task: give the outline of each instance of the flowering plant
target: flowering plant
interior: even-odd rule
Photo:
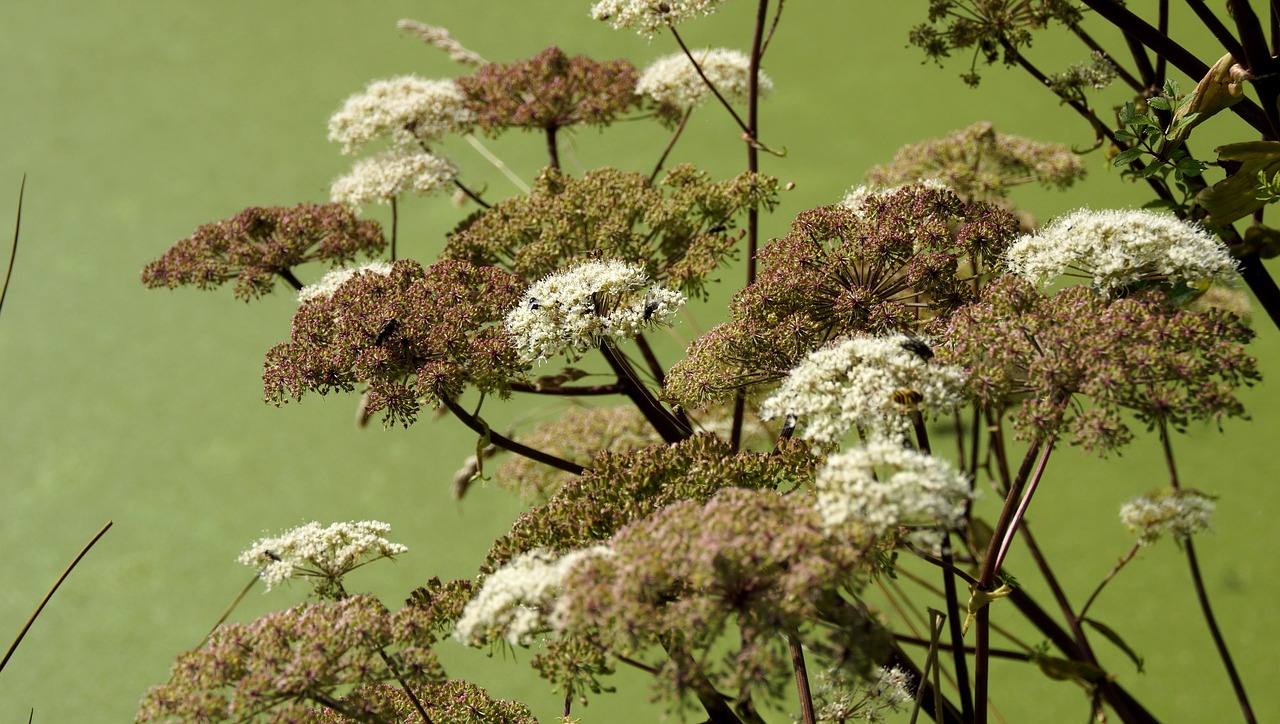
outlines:
[[[564,700],[563,713],[611,690],[612,675],[623,666],[651,677],[655,700],[718,723],[761,722],[781,710],[804,722],[878,720],[902,708],[946,722],[985,722],[1000,694],[1038,672],[1079,684],[1091,719],[1154,722],[1160,703],[1139,701],[1124,670],[1107,666],[1098,649],[1112,645],[1142,665],[1126,635],[1085,614],[1141,547],[1171,536],[1189,560],[1198,601],[1246,719],[1253,711],[1204,587],[1192,536],[1209,529],[1214,496],[1180,485],[1172,433],[1246,415],[1237,390],[1260,379],[1245,313],[1217,301],[1243,278],[1274,322],[1280,319],[1280,293],[1257,259],[1271,241],[1258,200],[1237,194],[1241,173],[1263,177],[1280,152],[1253,147],[1211,188],[1186,146],[1195,126],[1230,107],[1274,143],[1277,88],[1246,2],[1232,2],[1241,39],[1226,43],[1234,63],[1198,66],[1162,31],[1110,0],[1083,3],[1130,35],[1138,76],[1091,38],[1077,3],[936,0],[910,38],[934,59],[973,49],[967,81],[977,84],[979,63],[1001,61],[1030,71],[1113,147],[1115,161],[1152,187],[1160,210],[1080,210],[1042,224],[1012,204],[1009,189],[1030,182],[1066,190],[1084,174],[1085,162],[1067,147],[999,133],[986,122],[903,149],[846,193],[833,188],[830,204],[801,212],[776,239],[761,234],[781,187],[760,169],[763,156],[786,154],[760,126],[759,101],[782,86],[761,70],[785,4],[761,0],[747,49],[689,49],[681,26],[718,13],[725,0],[600,0],[592,17],[651,38],[669,37],[679,49],[640,71],[628,61],[570,57],[554,46],[516,63],[489,63],[443,30],[408,20],[401,25],[469,69],[458,78],[375,80],[330,118],[330,136],[348,154],[380,140],[388,144],[333,184],[331,204],[253,210],[199,229],[143,271],[148,286],[212,286],[234,280],[240,298],[270,293],[278,278],[299,292],[290,337],[267,352],[263,381],[268,402],[359,391],[359,418],[411,427],[426,406],[452,416],[478,435],[453,491],[460,499],[495,455],[508,455],[497,476],[531,501],[467,580],[420,582],[398,610],[347,590],[346,576],[365,563],[406,553],[377,522],[308,526],[258,542],[242,556],[269,588],[301,577],[321,601],[217,629],[145,698],[140,718],[480,721],[528,721],[530,709],[446,675],[435,648],[452,644],[536,650],[531,665]],[[1125,505],[1120,518],[1139,539],[1077,609],[1031,534],[1030,511],[1054,453],[1070,443],[1100,454],[1121,452],[1144,427],[1160,441],[1169,486]],[[446,136],[498,136],[513,128],[540,134],[547,165],[509,199],[472,183],[467,166],[438,154]],[[566,134],[625,121],[651,122],[671,136],[651,169],[566,171],[561,152]],[[473,209],[448,235],[440,261],[396,259],[397,212],[405,195],[446,189]],[[666,166],[693,114],[725,111],[739,130],[744,172],[721,181],[690,163]],[[524,434],[497,432],[486,405],[513,395],[624,399],[624,407],[577,408]],[[1091,59],[1050,77],[1026,58],[1035,34],[1055,24],[1084,41]],[[724,322],[691,334],[689,305],[742,271]],[[1089,94],[1119,78],[1141,95],[1110,122],[1090,107]],[[1165,82],[1166,61],[1184,64],[1205,79],[1186,97]],[[684,358],[667,365],[652,338],[659,330],[687,336]],[[391,239],[358,215],[369,201],[391,205]],[[914,604],[886,581],[918,580],[931,601]],[[1051,611],[1018,578],[1042,578],[1056,599]],[[1014,571],[1007,556],[1025,538],[1035,566]],[[1048,643],[1028,645],[1000,624],[1013,618]],[[316,260],[338,267],[304,285],[299,267]],[[996,674],[994,658],[1025,663],[1024,676]],[[1258,222],[1242,237],[1231,224],[1245,206]],[[1240,96],[1242,82],[1256,83],[1265,111]],[[930,611],[927,636],[912,627]],[[1234,37],[1203,16],[1217,37]]]

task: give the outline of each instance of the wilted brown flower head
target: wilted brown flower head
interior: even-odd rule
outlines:
[[[1133,438],[1122,414],[1126,409],[1151,427],[1162,421],[1175,429],[1183,429],[1191,420],[1220,421],[1245,414],[1234,388],[1259,380],[1256,362],[1242,347],[1253,335],[1234,315],[1217,309],[1199,313],[1178,309],[1167,297],[1155,290],[1109,301],[1086,286],[1073,286],[1047,297],[1027,282],[1009,275],[994,279],[978,301],[954,313],[934,336],[944,342],[936,348],[938,361],[963,367],[968,371],[968,388],[979,402],[997,407],[1018,404],[1014,420],[1022,436],[1042,438],[1068,432],[1085,448],[1109,452]]]
[[[386,653],[402,677],[417,682],[441,680],[444,674],[434,654],[426,647],[399,643],[396,620],[373,596],[354,596],[340,601],[300,605],[282,612],[270,613],[248,624],[226,624],[216,629],[203,647],[183,654],[174,664],[169,683],[148,690],[138,713],[138,720],[218,721],[227,720],[310,721],[314,707],[334,701],[346,687],[390,681],[395,676],[379,651]]]
[[[149,288],[194,285],[204,290],[235,280],[235,297],[247,301],[273,291],[277,275],[292,279],[292,268],[307,262],[320,261],[336,266],[353,261],[360,254],[371,255],[382,250],[386,242],[376,221],[358,219],[340,204],[303,204],[292,207],[251,207],[228,219],[198,227],[191,236],[178,242],[160,257],[146,266],[142,272],[142,281]]]
[[[997,201],[1006,197],[1011,187],[1032,182],[1064,189],[1085,174],[1086,168],[1077,155],[1064,145],[1037,141],[1022,137],[995,133],[992,123],[980,122],[943,137],[905,146],[899,149],[889,164],[874,167],[864,174],[864,183],[886,187],[937,179],[967,200]]]
[[[821,622],[831,622],[831,606],[845,592],[858,590],[870,566],[857,545],[843,538],[828,538],[810,500],[801,495],[782,496],[772,491],[729,488],[706,501],[679,501],[622,528],[609,543],[610,555],[586,558],[568,572],[557,608],[567,637],[580,630],[596,632],[608,649],[641,652],[659,645],[674,653],[660,673],[659,694],[674,698],[687,693],[696,669],[720,689],[735,692],[747,689],[762,696],[775,695],[792,670],[786,636],[800,634],[813,659],[867,665],[880,641],[872,627],[822,627]]]
[[[642,98],[634,93],[638,72],[629,62],[622,60],[599,62],[585,56],[568,57],[557,47],[549,47],[531,58],[510,64],[490,63],[479,68],[469,76],[459,77],[456,81],[466,97],[466,105],[476,116],[478,125],[488,134],[496,135],[509,128],[551,129],[582,124],[604,126],[611,124],[617,116],[638,107]]]
[[[530,282],[567,267],[572,262],[604,257],[644,265],[651,279],[692,296],[702,296],[705,278],[728,254],[738,237],[731,231],[736,219],[752,207],[772,208],[776,197],[776,179],[749,172],[719,184],[689,164],[672,169],[657,188],[643,175],[604,168],[588,172],[579,180],[550,167],[542,172],[527,196],[512,197],[466,220],[448,237],[443,256],[506,269]]]
[[[399,260],[384,274],[369,270],[357,272],[329,294],[313,297],[301,305],[294,317],[290,341],[269,350],[264,367],[265,399],[278,405],[290,399],[300,399],[305,392],[354,391],[358,385],[368,383],[368,412],[384,411],[386,423],[412,424],[421,406],[458,395],[468,383],[485,392],[506,392],[508,378],[523,371],[501,323],[506,312],[519,301],[524,285],[517,278],[501,270],[460,261],[440,261],[425,269],[412,260]]]
[[[973,298],[974,278],[998,264],[1002,252],[1019,233],[1018,221],[1007,212],[984,202],[966,203],[948,189],[912,185],[890,193],[871,195],[855,210],[836,205],[800,213],[787,236],[773,241],[759,253],[760,270],[755,282],[733,297],[731,322],[717,326],[698,339],[667,377],[666,395],[683,405],[700,406],[726,398],[734,389],[780,380],[808,354],[837,337],[915,331],[925,320],[946,315]]]
[[[780,455],[746,452],[732,453],[728,444],[715,436],[701,434],[672,445],[658,444],[628,453],[604,452],[596,457],[588,473],[564,483],[548,503],[519,516],[509,533],[497,540],[487,556],[483,570],[489,573],[517,555],[539,548],[558,552],[588,547],[605,540],[624,525],[646,517],[678,500],[706,501],[718,491],[729,486],[751,489],[791,488],[812,478],[816,464],[805,444],[797,441],[783,445]]]
[[[1002,60],[1006,64],[1014,64],[1020,49],[1030,47],[1033,32],[1055,22],[1070,26],[1078,24],[1083,15],[1073,0],[929,0],[928,22],[917,26],[910,31],[909,42],[921,48],[929,58],[940,64],[943,58],[950,57],[952,51],[969,51],[972,59],[968,71],[960,76],[966,83],[976,86],[981,79],[976,67],[980,61],[990,65]]]

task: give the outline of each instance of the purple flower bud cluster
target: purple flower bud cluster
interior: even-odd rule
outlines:
[[[229,219],[201,226],[189,237],[178,242],[160,257],[146,266],[142,272],[142,281],[149,288],[194,285],[207,290],[234,280],[235,297],[246,301],[273,291],[277,275],[298,286],[291,270],[300,264],[319,261],[335,266],[351,262],[362,254],[370,256],[382,250],[386,242],[376,221],[358,219],[340,204],[303,204],[291,207],[249,207]]]
[[[323,395],[336,390],[349,392],[368,384],[367,414],[383,410],[386,424],[411,425],[422,405],[457,396],[469,384],[484,392],[505,393],[509,379],[523,370],[500,321],[519,300],[525,286],[519,279],[497,268],[476,266],[464,261],[442,261],[425,268],[413,260],[397,261],[386,275],[373,271],[358,271],[330,294],[317,296],[302,304],[294,316],[291,340],[269,350],[264,367],[265,399],[278,405],[312,391]]]

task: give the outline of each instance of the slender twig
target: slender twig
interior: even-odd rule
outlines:
[[[921,709],[924,692],[930,671],[934,673],[933,689],[934,711],[942,710],[941,694],[938,676],[937,654],[939,649],[939,639],[946,616],[939,611],[930,608],[930,637],[926,660],[919,684],[915,693],[915,700],[909,724],[915,724]]]
[[[393,264],[397,259],[398,218],[398,206],[396,197],[391,197],[390,205],[392,220],[390,246],[390,260]]]
[[[622,385],[616,383],[588,386],[542,386],[534,384],[520,383],[511,383],[511,391],[535,394],[571,396],[597,396],[622,394],[624,390]]]
[[[296,291],[300,291],[304,286],[302,282],[297,278],[289,268],[285,268],[277,271],[277,274]]]
[[[959,614],[959,599],[955,576],[947,569],[954,569],[954,560],[950,532],[944,531],[940,553],[944,569],[943,582],[949,632],[953,648],[953,666],[958,688],[962,713],[966,719],[972,718],[974,705],[970,686],[967,662],[962,644],[963,640],[962,621]]]
[[[1117,563],[1098,585],[1089,597],[1081,609],[1078,615],[1078,619],[1083,619],[1087,616],[1087,612],[1103,589],[1115,576],[1120,570],[1132,560],[1141,547],[1141,543],[1135,543],[1128,553],[1123,557]]]
[[[601,345],[599,349],[617,376],[619,385],[660,436],[668,443],[678,442],[689,437],[692,431],[685,428],[669,409],[662,405],[643,383],[637,377],[635,371],[623,356],[606,340]]]
[[[422,703],[419,698],[410,688],[392,659],[381,647],[377,647],[377,651],[390,671],[405,693],[416,710],[422,718],[423,724],[432,724],[432,720],[428,715]]]
[[[1042,449],[1034,471],[1025,488],[1013,517],[1009,523],[995,559],[993,567],[995,571],[999,570],[1011,546],[1020,524],[1024,517],[1034,494],[1042,477],[1050,454],[1053,448],[1053,443],[1051,439]]]
[[[1171,39],[1130,11],[1121,3],[1116,0],[1082,0],[1083,3],[1103,18],[1141,42],[1160,56],[1164,57],[1179,70],[1191,78],[1204,78],[1210,67],[1185,48]],[[1270,138],[1272,131],[1267,115],[1260,106],[1246,97],[1232,106],[1231,110],[1256,130]]]
[[[496,168],[514,185],[524,193],[529,193],[532,189],[498,157],[494,154],[478,139],[472,133],[463,136],[471,146]]]
[[[454,178],[453,181],[454,185],[468,197],[485,209],[491,208],[491,205],[483,200],[480,196],[466,185]]]
[[[206,643],[213,634],[226,620],[260,578],[260,574],[254,574],[247,584],[245,585],[231,603],[226,607],[221,615],[197,647],[202,646]]]
[[[999,658],[1018,661],[1029,661],[1033,658],[1030,653],[1014,651],[1006,649],[997,649],[993,648],[988,651],[991,658]],[[924,639],[903,634],[892,634],[895,641],[923,647],[927,647],[931,645],[930,641]],[[973,653],[974,648],[967,646],[956,646],[938,641],[937,646],[940,651],[956,651],[964,653]]]
[[[760,54],[762,59],[767,50],[779,23],[781,15],[785,5],[785,0],[778,0],[778,3],[773,20],[770,26],[768,33],[762,42]]]
[[[24,174],[21,182],[15,224],[15,229],[11,252],[3,285],[0,289],[0,310],[2,310],[9,285],[16,258],[16,253],[18,246],[20,230],[22,208],[25,189],[26,174]]]
[[[667,145],[656,163],[652,172],[649,177],[650,184],[654,183],[671,151],[682,134],[695,107],[693,106],[686,110]]]
[[[482,435],[488,434],[491,443],[509,451],[548,465],[557,469],[580,475],[587,471],[584,467],[545,452],[529,447],[490,430],[487,425],[461,407],[452,399],[442,396],[441,401],[447,409],[468,427]]]
[[[793,633],[789,633],[787,638],[793,667],[801,713],[801,721],[805,724],[815,724],[816,720],[802,645],[798,637]]]
[[[1160,33],[1166,36],[1169,34],[1169,0],[1160,0],[1158,13],[1157,28]],[[1157,88],[1162,88],[1166,79],[1167,71],[1167,60],[1161,55],[1157,55],[1156,60],[1154,83]]]
[[[676,41],[691,63],[701,79],[730,114],[738,126],[749,139],[755,139],[751,126],[741,118],[737,112],[716,86],[706,75],[699,62],[694,56],[681,37],[674,25],[668,25]],[[762,4],[768,0],[761,0]]]
[[[87,553],[112,526],[114,522],[108,521],[104,526],[83,548],[80,552],[66,568],[26,622],[0,662],[0,672],[4,668],[34,622],[60,586],[70,573]]]
[[[1198,601],[1215,646],[1230,680],[1239,705],[1246,722],[1255,723],[1256,719],[1242,681],[1221,631],[1214,615],[1200,569],[1193,542],[1189,535],[1181,540],[1189,565]],[[1179,479],[1173,454],[1166,421],[1161,416],[1158,426],[1171,486],[1175,489],[1180,489]]]
[[[1186,0],[1186,3],[1193,11],[1204,26],[1218,41],[1226,52],[1232,55],[1239,62],[1247,62],[1244,50],[1239,41],[1206,4],[1201,0]],[[1167,35],[1167,30],[1161,28],[1160,32]]]

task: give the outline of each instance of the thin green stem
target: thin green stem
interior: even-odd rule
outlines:
[[[108,521],[104,526],[82,549],[79,553],[65,569],[26,622],[0,662],[0,672],[10,659],[33,624],[57,590],[70,573],[89,551],[113,525],[113,521]]]
[[[15,224],[15,229],[11,252],[3,285],[0,289],[0,310],[2,310],[9,286],[12,272],[14,267],[19,240],[23,200],[25,189],[26,174],[24,174],[21,182]]]

